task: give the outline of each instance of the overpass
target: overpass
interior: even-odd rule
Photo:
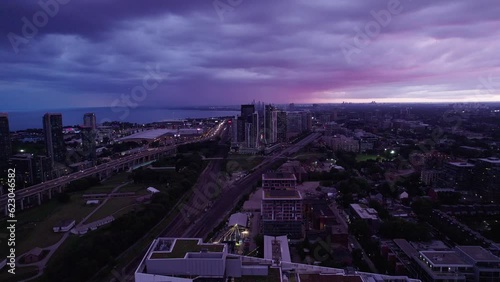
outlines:
[[[205,138],[164,147],[144,149],[116,160],[83,170],[64,176],[28,187],[19,191],[15,191],[16,211],[31,207],[37,205],[41,205],[42,201],[50,200],[55,193],[59,193],[63,191],[65,186],[71,182],[80,179],[88,177],[96,177],[100,180],[107,178],[116,173],[122,171],[126,171],[141,164],[159,159],[165,156],[175,153],[177,146],[185,144],[194,143],[208,140],[213,138],[221,133],[225,121],[218,126]],[[5,215],[8,215],[8,194],[0,196],[0,206],[4,206]]]
[[[166,147],[147,149],[125,157],[77,172],[38,184],[29,187],[15,192],[16,206],[16,210],[21,210],[36,205],[40,205],[43,201],[51,199],[56,192],[62,192],[65,186],[73,181],[88,177],[96,177],[100,180],[107,178],[116,173],[122,171],[126,171],[130,168],[146,162],[153,161],[175,152],[176,145]],[[4,205],[5,213],[7,215],[7,194],[0,197],[0,205]]]

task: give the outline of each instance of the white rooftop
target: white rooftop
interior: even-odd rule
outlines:
[[[350,204],[351,208],[357,213],[360,218],[364,219],[368,219],[377,220],[378,218],[378,214],[376,210],[372,208],[370,208],[364,207],[358,204]]]
[[[140,132],[121,138],[120,141],[133,140],[141,139],[148,140],[153,140],[161,137],[165,135],[173,134],[177,133],[177,130],[167,129],[155,129],[153,130],[149,130]]]
[[[234,213],[236,214],[232,214],[229,219],[229,226],[233,226],[238,225],[238,226],[247,227],[248,218],[247,214],[243,213]]]

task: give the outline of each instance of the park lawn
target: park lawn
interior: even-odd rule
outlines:
[[[116,219],[117,218],[126,214],[138,208],[140,208],[140,205],[138,204],[132,204],[127,206],[126,206],[114,212],[113,215]]]
[[[152,185],[140,184],[137,184],[132,182],[124,186],[119,189],[119,192],[136,192],[137,196],[143,195],[148,193],[146,189]],[[157,188],[158,190],[162,190],[157,186],[159,185],[153,185],[153,187]]]
[[[115,188],[120,185],[124,184],[125,182],[129,181],[128,177],[129,173],[123,172],[113,176],[100,184],[95,186],[93,186],[86,190],[84,194],[105,193],[109,193]]]
[[[20,249],[27,249],[23,247],[23,243],[31,232],[35,229],[35,227],[45,220],[48,217],[52,214],[56,212],[57,209],[61,204],[55,200],[46,203],[41,206],[34,208],[28,209],[24,211],[18,211],[16,215],[17,222],[16,229],[16,239],[17,249],[16,253],[20,256]],[[3,258],[7,255],[8,249],[7,243],[0,244],[0,254]],[[0,225],[1,230],[6,230],[7,224],[4,220]]]
[[[16,267],[14,275],[6,271],[9,269],[7,266],[2,270],[0,272],[0,281],[20,281],[29,278],[38,274],[38,267],[33,266],[27,267]]]
[[[79,237],[75,235],[71,235],[73,236],[68,236],[67,238],[59,247],[51,257],[47,263],[47,265],[46,266],[55,261],[66,253],[66,251],[72,247],[75,242],[77,242],[80,237]]]
[[[104,181],[102,185],[112,185],[116,186],[124,182],[128,181],[129,172],[121,172],[117,174],[112,176]]]
[[[18,247],[17,254],[20,255],[36,247],[44,248],[52,245],[58,242],[61,238],[63,233],[54,233],[52,227],[61,221],[67,219],[75,219],[77,224],[96,207],[85,206],[81,200],[74,199],[69,202],[64,204],[55,202],[58,204],[51,214],[37,223],[32,225],[30,229],[24,229],[25,235],[18,239]],[[32,210],[36,211],[45,206],[43,205]]]
[[[114,215],[114,213],[124,208],[125,207],[135,204],[135,198],[131,197],[126,197],[122,198],[111,198],[92,215],[85,223],[89,223],[112,215],[116,218],[119,217]]]

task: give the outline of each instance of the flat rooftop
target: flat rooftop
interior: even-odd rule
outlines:
[[[457,246],[457,249],[461,251],[471,258],[472,259],[477,262],[496,262],[500,263],[500,258],[494,255],[490,252],[483,248],[479,246]]]
[[[331,208],[325,203],[314,203],[313,205],[312,203],[313,212],[316,216],[323,217],[335,217],[335,215]]]
[[[366,206],[358,204],[351,204],[350,206],[357,214],[361,219],[370,219],[375,220],[379,219],[378,217],[378,213],[375,209],[366,207]]]
[[[418,252],[407,240],[403,239],[394,239],[393,241],[405,254],[406,255],[411,258],[418,255]]]
[[[225,245],[221,244],[214,244],[204,243],[199,239],[178,239],[160,238],[156,245],[151,253],[150,259],[159,259],[180,258],[184,258],[187,253],[199,253],[204,252],[223,253]]]
[[[234,226],[237,225],[243,227],[247,227],[248,225],[248,215],[245,213],[235,213],[230,216],[228,225],[230,226]]]
[[[263,191],[263,198],[264,200],[269,199],[285,199],[283,200],[295,199],[299,200],[302,199],[301,193],[295,190],[269,190],[267,191]]]
[[[451,251],[421,251],[420,254],[425,257],[426,260],[435,266],[472,266],[467,262],[456,253],[457,252]]]
[[[136,133],[119,139],[119,141],[136,140],[154,140],[163,136],[168,135],[172,135],[178,132],[177,130],[167,129],[155,129],[153,130],[148,130]]]
[[[292,173],[266,173],[262,175],[262,180],[296,180],[296,178],[294,174]]]

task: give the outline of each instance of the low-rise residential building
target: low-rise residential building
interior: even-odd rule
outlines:
[[[309,199],[304,201],[304,207],[306,222],[306,232],[307,238],[311,241],[315,241],[321,238],[322,240],[330,242],[333,244],[342,246],[346,248],[348,247],[348,231],[346,226],[342,223],[340,218],[333,211],[324,200],[314,199]]]
[[[442,174],[439,175],[438,184],[441,188],[453,188],[459,190],[469,190],[473,188],[472,183],[472,177],[474,168],[474,164],[466,162],[449,162],[444,164]]]
[[[373,232],[377,232],[379,228],[381,223],[381,219],[379,218],[378,213],[375,209],[371,208],[368,207],[362,204],[351,204],[350,207],[351,214],[352,214],[354,218],[360,219],[368,223]]]
[[[435,185],[439,178],[442,172],[438,170],[422,170],[421,173],[421,180],[423,184],[430,186]]]

